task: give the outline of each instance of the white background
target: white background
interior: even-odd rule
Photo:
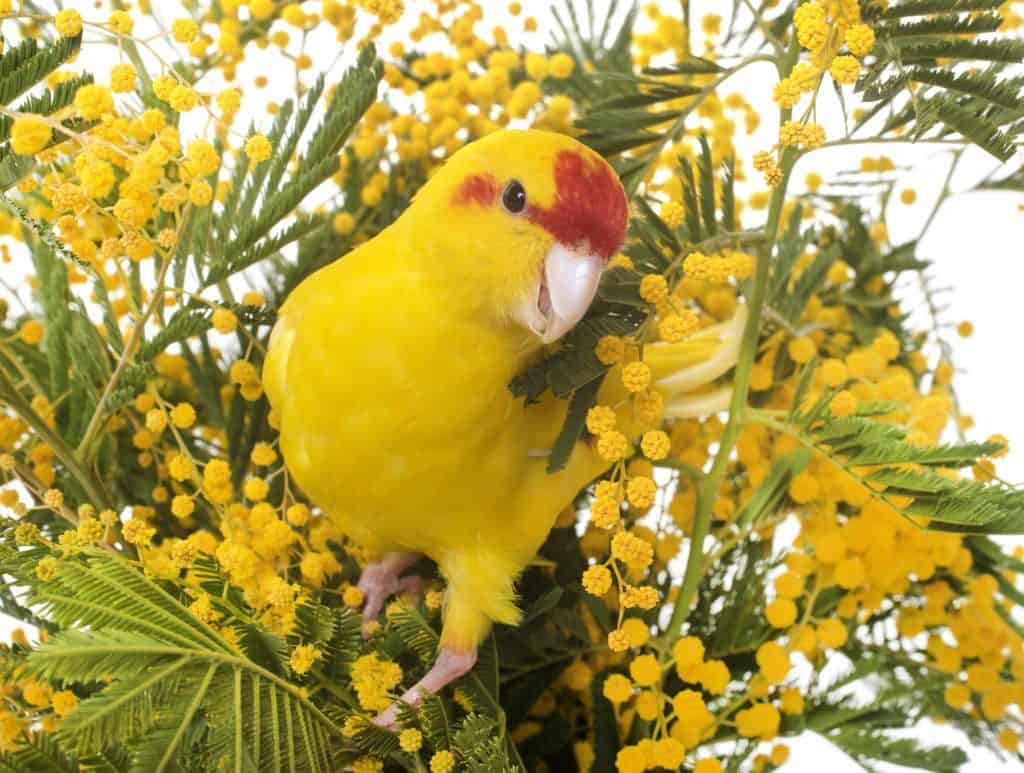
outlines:
[[[955,344],[956,388],[965,410],[977,422],[969,437],[980,440],[997,431],[1011,439],[1011,453],[998,464],[1001,477],[1015,483],[1024,482],[1024,410],[1021,405],[1022,343],[1024,336],[1024,300],[1020,289],[1024,279],[1024,214],[1018,208],[1024,197],[1000,191],[957,196],[945,205],[919,248],[918,256],[932,261],[936,285],[951,288],[942,298],[952,306],[943,316],[951,324],[967,319],[974,323],[976,332],[969,340],[959,340],[952,328],[944,332]],[[805,174],[812,169],[823,174],[856,167],[861,156],[887,153],[899,163],[898,188],[915,187],[920,197],[912,207],[893,202],[887,214],[890,236],[897,243],[914,236],[927,216],[948,168],[948,153],[936,148],[886,145],[825,151],[801,162],[794,177],[797,191]],[[282,101],[293,94],[294,73],[286,61],[269,68],[266,55],[255,52],[260,66],[240,67],[240,83],[245,89],[245,105],[259,107],[268,100]],[[767,116],[756,136],[740,141],[741,152],[747,156],[772,144],[777,128],[767,117],[774,113],[766,100],[775,79],[770,64],[749,69],[724,90],[742,92]],[[784,769],[789,772],[829,770],[835,773],[861,769],[820,737],[809,736],[791,741],[792,757]],[[551,27],[546,2],[524,1],[526,12],[537,15],[542,28],[535,34],[521,34],[521,24],[505,14],[505,3],[485,2],[489,18],[482,29],[489,29],[493,18],[506,22],[513,41],[521,41],[533,49],[545,45]],[[982,152],[971,152],[965,157],[951,187],[956,191],[965,190],[992,170],[996,163]],[[329,66],[334,77],[340,72],[337,45],[327,33],[306,49],[317,60],[312,73]],[[1024,770],[1024,766],[1002,760],[989,753],[971,750],[967,771]],[[410,28],[420,13],[433,13],[433,2],[409,0],[403,20],[384,36],[381,47]],[[114,49],[89,45],[79,63],[99,75],[118,57]],[[825,98],[819,102],[818,120],[825,124],[831,140],[842,135],[838,102]],[[931,742],[964,743],[963,739],[948,729],[929,725],[914,733]],[[719,0],[693,1],[695,20],[708,12],[729,13],[732,4]],[[2,267],[5,282],[18,286],[27,270],[23,259]],[[107,11],[97,11],[92,3],[71,2],[64,5],[79,8],[87,19],[102,20]],[[168,23],[180,13],[177,3],[153,2]],[[254,74],[269,75],[272,85],[263,92],[250,88]],[[748,225],[758,225],[764,212],[752,213]],[[667,13],[675,12],[679,4],[662,0]],[[0,619],[0,632],[9,633],[12,623]],[[921,303],[908,303],[905,307],[921,314]],[[320,3],[305,3],[307,10],[314,11]],[[192,116],[187,126],[205,121]],[[701,48],[699,32],[694,35],[698,52]],[[270,119],[257,113],[266,128]],[[919,298],[910,291],[907,299]]]

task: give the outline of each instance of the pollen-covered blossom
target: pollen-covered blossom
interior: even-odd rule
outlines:
[[[707,255],[699,251],[691,253],[685,258],[683,266],[687,276],[715,283],[725,283],[731,278],[743,279],[753,272],[754,259],[751,255],[731,250],[726,250],[719,254]]]
[[[400,683],[402,676],[401,668],[396,663],[379,659],[375,653],[359,657],[353,664],[351,672],[352,683],[361,706],[370,711],[379,711],[385,709],[391,702],[390,692]]]
[[[252,162],[259,162],[264,161],[270,157],[272,150],[269,140],[263,134],[254,134],[245,142],[245,152]]]
[[[846,30],[845,37],[845,42],[850,52],[857,57],[863,57],[870,53],[875,43],[875,33],[867,24],[857,24]]]
[[[860,73],[860,64],[855,57],[847,55],[835,57],[830,66],[830,72],[836,83],[847,85],[855,83]]]
[[[49,144],[53,136],[52,128],[41,119],[20,117],[14,120],[11,130],[11,149],[16,153],[22,155],[35,155]]]
[[[611,572],[604,566],[598,565],[589,567],[584,573],[582,579],[583,587],[590,593],[596,596],[603,596],[611,588],[612,580]]]
[[[640,392],[646,389],[651,381],[651,372],[649,366],[642,362],[633,362],[625,366],[622,370],[622,381],[626,388],[631,392]]]
[[[83,26],[82,18],[78,11],[71,9],[65,9],[57,13],[54,18],[55,26],[59,34],[63,37],[70,38],[75,37],[81,34]]]
[[[309,672],[316,660],[322,658],[322,652],[313,645],[309,644],[303,644],[295,647],[291,653],[289,661],[292,671],[301,675]]]
[[[664,432],[660,430],[652,430],[645,433],[641,439],[641,448],[645,456],[653,460],[659,460],[667,457],[671,446],[671,441],[668,435]]]
[[[739,711],[736,716],[736,724],[737,730],[743,737],[754,737],[763,740],[770,740],[777,736],[781,719],[778,709],[770,704],[759,703],[750,708]]]
[[[629,532],[618,532],[612,539],[611,548],[612,555],[617,559],[627,564],[635,564],[642,567],[651,563],[653,556],[653,552],[649,543]]]
[[[613,430],[616,424],[616,417],[614,411],[608,406],[597,405],[589,408],[586,418],[586,426],[588,431],[597,435]]]
[[[597,449],[600,457],[608,461],[617,461],[625,458],[629,447],[628,441],[623,433],[613,430],[601,433],[597,442]]]
[[[403,751],[411,753],[417,752],[422,747],[423,739],[422,733],[418,730],[414,728],[409,728],[402,731],[399,735],[399,746]]]
[[[700,324],[698,315],[688,309],[683,309],[677,313],[673,312],[660,317],[658,321],[658,331],[661,338],[665,341],[672,343],[680,342],[698,330]]]
[[[604,364],[610,365],[619,362],[622,358],[624,354],[624,344],[621,338],[614,336],[604,336],[598,340],[595,353],[599,360]]]
[[[63,717],[71,713],[76,707],[78,703],[77,697],[73,692],[66,690],[61,690],[53,694],[51,701],[54,712],[58,717]]]
[[[792,121],[786,121],[780,130],[779,142],[784,146],[812,148],[820,147],[825,142],[825,132],[822,126],[810,123],[804,124]]]

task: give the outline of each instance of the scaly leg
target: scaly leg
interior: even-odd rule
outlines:
[[[467,651],[457,651],[442,646],[433,665],[424,677],[401,697],[400,701],[416,708],[426,694],[436,693],[470,671],[477,661],[477,648]],[[393,704],[373,720],[376,725],[394,730],[396,723],[397,704]]]
[[[365,603],[363,609],[363,631],[366,636],[368,624],[376,619],[388,598],[403,591],[420,593],[422,582],[420,577],[401,577],[401,573],[420,560],[421,554],[412,552],[392,552],[384,555],[381,561],[369,564],[364,568],[357,585],[365,594]]]

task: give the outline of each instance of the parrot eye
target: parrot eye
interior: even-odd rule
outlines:
[[[520,214],[525,210],[527,201],[525,189],[521,183],[516,180],[512,180],[506,187],[502,195],[502,203],[507,212],[514,214]]]

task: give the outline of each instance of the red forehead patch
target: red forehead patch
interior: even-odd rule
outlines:
[[[457,205],[465,205],[473,203],[483,206],[489,206],[496,202],[498,191],[498,184],[494,177],[488,174],[478,174],[466,177],[452,196],[452,202]]]
[[[598,159],[589,159],[576,152],[564,150],[557,155],[555,167],[556,196],[553,205],[547,209],[530,207],[528,219],[544,228],[560,242],[570,247],[588,240],[591,250],[606,259],[610,258],[622,245],[625,240],[628,218],[628,203],[622,185],[609,165]]]

